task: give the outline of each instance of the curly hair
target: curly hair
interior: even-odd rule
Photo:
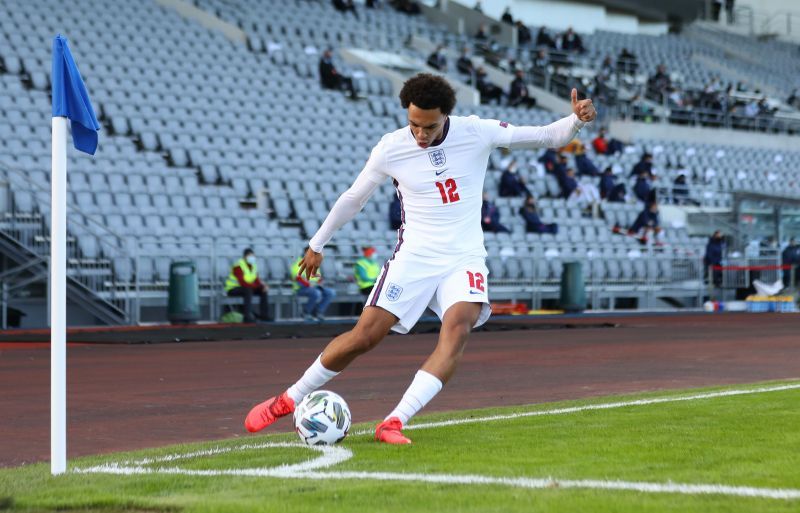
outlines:
[[[436,75],[425,73],[419,73],[405,82],[399,95],[402,107],[407,109],[411,103],[422,109],[434,109],[438,108],[444,114],[449,116],[456,104],[456,98],[455,91],[444,78]]]

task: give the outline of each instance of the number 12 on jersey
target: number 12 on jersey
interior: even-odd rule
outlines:
[[[460,200],[460,196],[456,191],[457,185],[454,179],[450,178],[443,182],[435,182],[436,185],[440,193],[443,204],[452,203]]]

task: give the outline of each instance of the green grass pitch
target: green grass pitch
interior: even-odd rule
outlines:
[[[573,511],[590,512],[800,512],[800,381],[655,393],[528,406],[421,416],[407,432],[415,444],[398,448],[373,443],[366,425],[356,426],[342,445],[322,452],[298,446],[295,435],[267,435],[71,460],[68,474],[51,478],[47,463],[0,470],[0,510],[96,512],[128,511],[247,512],[433,512],[456,511],[485,512]],[[441,426],[436,422],[469,419],[467,423]],[[732,395],[720,395],[733,390],[755,392]]]

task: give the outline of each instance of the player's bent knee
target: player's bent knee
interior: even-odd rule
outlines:
[[[377,346],[385,336],[385,333],[381,333],[374,329],[359,329],[358,327],[352,331],[351,345],[352,351],[358,354],[362,354],[371,350]]]

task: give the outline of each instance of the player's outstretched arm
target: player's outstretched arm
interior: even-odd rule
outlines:
[[[323,260],[322,251],[324,245],[328,243],[338,229],[357,215],[380,184],[362,172],[356,179],[352,186],[339,197],[320,228],[310,241],[309,247],[300,263],[300,275],[305,274],[307,279],[316,274]]]
[[[571,96],[572,114],[546,126],[516,126],[511,138],[510,149],[519,149],[552,148],[563,146],[570,142],[587,122],[593,121],[597,116],[591,99],[577,100],[577,89],[572,89]]]

